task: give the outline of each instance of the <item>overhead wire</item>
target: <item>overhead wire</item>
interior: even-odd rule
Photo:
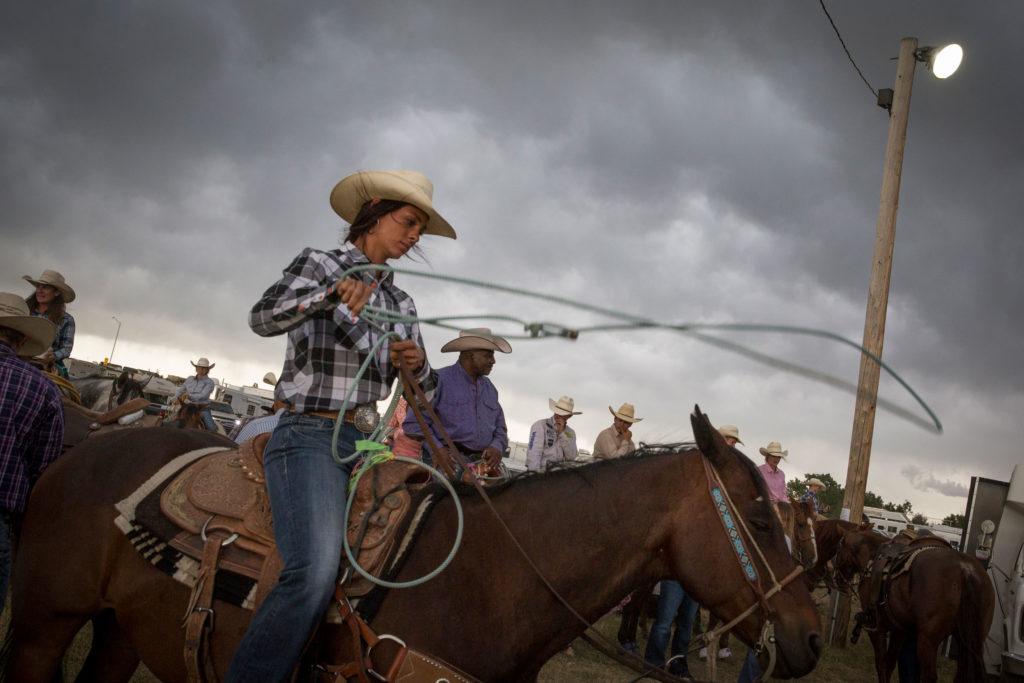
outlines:
[[[826,7],[823,0],[819,0],[819,4],[829,21],[838,39],[850,62],[857,72],[861,79],[877,99],[878,95],[877,91],[866,78],[852,56],[832,17]]]

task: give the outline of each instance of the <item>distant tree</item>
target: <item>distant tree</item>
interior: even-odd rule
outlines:
[[[927,517],[920,513],[917,513],[912,516],[911,522],[916,525],[927,525],[928,521]]]
[[[878,495],[871,491],[866,491],[864,499],[864,506],[868,507],[881,508],[885,506],[884,500]]]
[[[912,504],[909,500],[905,500],[902,504],[888,503],[884,503],[882,507],[888,511],[899,512],[906,514],[910,514],[912,511]]]
[[[942,524],[963,529],[966,525],[966,520],[964,514],[952,514],[947,516],[942,520]]]

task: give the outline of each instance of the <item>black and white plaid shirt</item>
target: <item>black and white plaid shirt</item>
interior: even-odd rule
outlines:
[[[343,272],[357,265],[371,263],[353,243],[345,243],[341,248],[327,252],[307,248],[301,252],[283,272],[283,277],[266,291],[250,312],[250,328],[262,337],[287,333],[288,342],[284,367],[275,393],[277,398],[289,401],[296,412],[335,411],[341,408],[354,377],[381,333],[361,319],[353,323],[351,313],[332,289]],[[389,395],[398,371],[391,364],[385,342],[359,382],[349,406],[383,400]],[[413,299],[394,284],[394,273],[387,273],[371,296],[368,305],[411,316],[417,315]],[[404,339],[413,339],[422,349],[423,343],[418,324],[395,323],[392,328]],[[429,399],[436,384],[436,374],[426,362],[416,375]],[[353,276],[372,284],[377,272],[360,272]]]

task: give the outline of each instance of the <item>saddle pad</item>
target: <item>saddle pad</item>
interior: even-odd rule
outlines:
[[[129,496],[115,505],[118,514],[114,521],[116,526],[124,533],[140,555],[154,566],[189,588],[194,587],[200,563],[168,544],[182,531],[174,524],[165,518],[160,509],[160,498],[163,491],[177,474],[204,456],[229,449],[224,447],[212,447],[189,452],[177,457],[166,464]],[[252,609],[256,583],[254,579],[223,570],[216,575],[214,597],[234,605]]]

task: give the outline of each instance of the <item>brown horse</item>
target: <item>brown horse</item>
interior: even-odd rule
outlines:
[[[521,478],[494,494],[494,505],[549,581],[587,620],[596,621],[639,584],[661,578],[677,578],[694,597],[728,620],[759,604],[753,585],[745,577],[712,499],[706,462],[718,473],[736,511],[750,530],[746,546],[765,592],[795,569],[778,522],[767,504],[767,490],[751,462],[728,446],[699,410],[692,420],[699,449],[669,450]],[[114,503],[128,495],[170,459],[192,449],[228,443],[224,438],[197,430],[126,430],[84,442],[45,472],[33,494],[14,571],[11,657],[7,667],[9,681],[49,681],[72,637],[91,618],[97,631],[83,676],[106,681],[126,681],[140,660],[163,681],[185,679],[181,621],[190,591],[145,561],[112,523]],[[533,681],[544,663],[586,630],[544,586],[480,499],[470,491],[460,495],[466,521],[462,545],[453,562],[437,578],[414,588],[387,592],[371,624],[378,633],[391,634],[486,681]],[[777,656],[776,676],[799,677],[814,669],[821,649],[818,614],[802,581],[790,581],[733,629],[747,644],[757,641],[770,618]],[[446,496],[426,520],[397,580],[425,575],[445,558],[455,535],[454,501]],[[252,613],[218,600],[209,656],[216,671],[223,674]],[[344,635],[322,628],[327,649],[342,647]],[[384,646],[374,649],[374,658],[388,654]]]
[[[907,572],[891,580],[886,590],[884,607],[871,605],[873,598],[866,580],[860,581],[859,594],[863,608],[876,608],[877,627],[869,631],[875,655],[876,671],[880,683],[888,683],[898,655],[907,638],[916,633],[916,651],[923,683],[937,681],[936,666],[938,647],[951,634],[959,645],[955,682],[981,681],[986,677],[983,659],[983,647],[992,619],[995,601],[994,590],[981,562],[946,545],[919,553]],[[856,575],[865,576],[883,545],[892,542],[874,531],[858,529],[844,531],[834,560],[837,572],[849,583]]]
[[[814,522],[814,529],[817,552],[816,562],[809,568],[805,575],[810,591],[822,581],[830,592],[837,587],[836,578],[830,564],[837,552],[840,544],[846,532],[853,531],[869,531],[873,528],[871,522],[865,522],[860,525],[838,519],[819,519]],[[844,583],[841,588],[848,588]]]

